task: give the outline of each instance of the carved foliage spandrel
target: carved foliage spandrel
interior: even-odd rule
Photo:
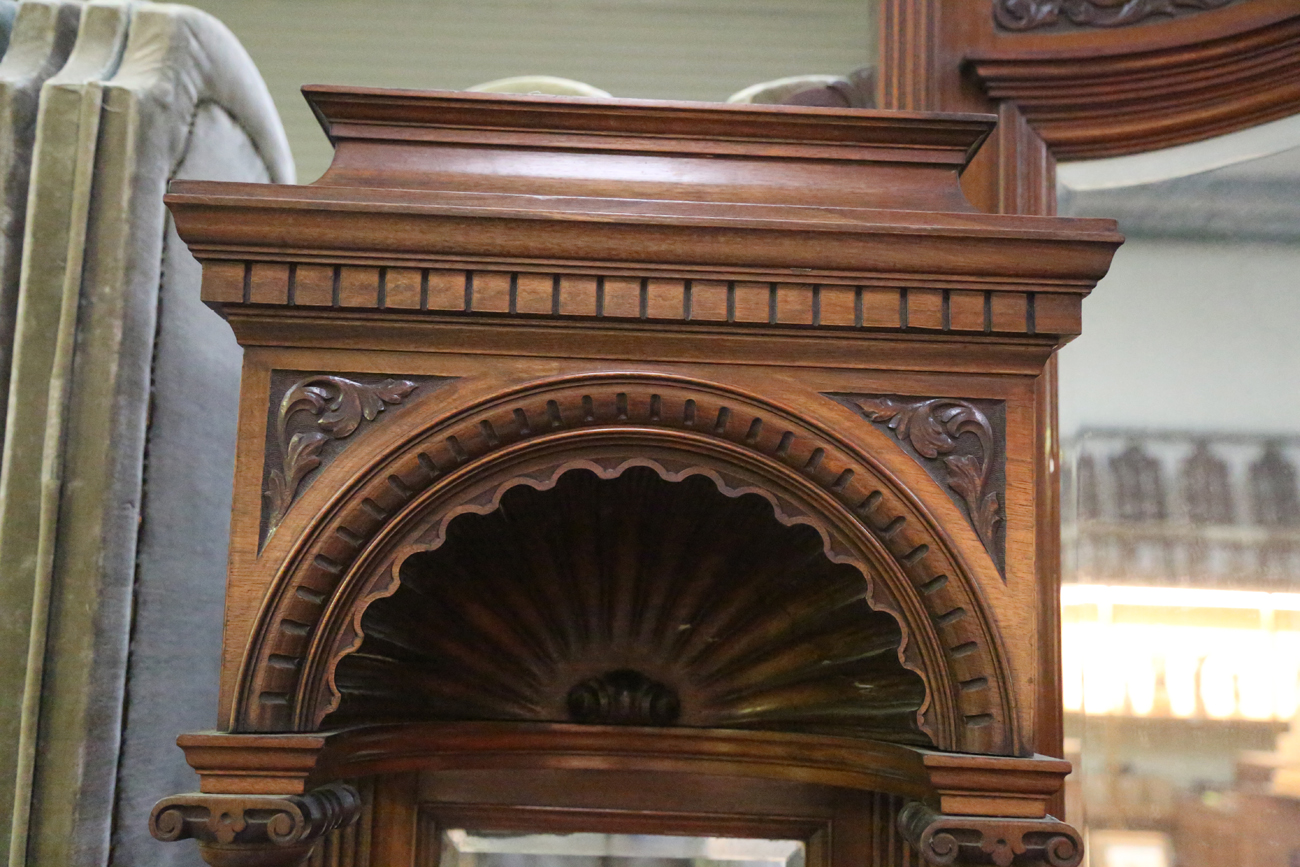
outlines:
[[[1095,27],[1116,27],[1138,23],[1154,16],[1172,16],[1227,6],[1235,0],[997,0],[994,5],[994,16],[998,25],[1007,30],[1022,31],[1055,26],[1062,23]]]
[[[841,398],[871,422],[887,427],[915,454],[929,463],[927,470],[956,494],[980,540],[999,567],[1003,567],[1003,542],[1000,531],[1003,520],[999,473],[1004,457],[1003,432],[995,426],[988,413],[974,402],[960,399],[846,395]],[[964,448],[963,438],[973,438],[974,449]],[[934,463],[942,465],[943,474],[934,471]]]
[[[264,479],[263,541],[274,532],[312,473],[330,460],[336,451],[331,445],[340,445],[364,425],[376,421],[385,410],[403,403],[426,381],[441,379],[426,377],[400,378],[358,375],[320,374],[307,375],[278,370],[273,378],[271,414],[268,420],[267,461]]]

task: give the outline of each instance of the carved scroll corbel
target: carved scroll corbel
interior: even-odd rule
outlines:
[[[296,867],[306,862],[318,840],[331,831],[353,823],[361,813],[361,796],[352,786],[332,783],[302,796],[221,795],[194,793],[174,796],[158,801],[150,815],[150,832],[159,841],[172,842],[190,838],[197,840],[202,858],[213,867]]]
[[[1079,834],[1073,827],[1049,816],[1041,819],[948,815],[939,813],[919,802],[910,802],[900,812],[897,825],[910,845],[931,865],[994,865],[1001,867],[1017,865],[1049,865],[1053,867],[1076,867],[1082,861],[1083,847]]]

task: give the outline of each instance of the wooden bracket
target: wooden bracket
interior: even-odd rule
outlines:
[[[158,840],[169,842],[190,838],[197,840],[202,858],[213,867],[295,867],[305,863],[316,843],[326,833],[354,822],[361,812],[361,796],[352,786],[334,783],[300,796],[219,795],[192,793],[165,798],[156,804],[150,816],[150,832]]]
[[[1050,865],[1054,867],[1075,867],[1082,861],[1083,847],[1079,833],[1072,827],[1049,816],[1041,819],[1020,819],[1000,817],[945,815],[919,802],[910,802],[899,813],[898,826],[910,844],[930,865],[996,865],[1002,867],[1013,865]]]

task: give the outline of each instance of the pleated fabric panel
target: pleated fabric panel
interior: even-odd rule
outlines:
[[[175,235],[161,198],[173,178],[292,183],[293,168],[282,128],[262,79],[239,43],[217,19],[189,7],[116,0],[85,4],[75,50],[40,92],[18,308],[9,444],[0,478],[0,571],[25,599],[30,617],[8,631],[19,664],[8,666],[16,729],[6,782],[2,827],[11,864],[196,864],[197,854],[183,847],[162,847],[147,837],[147,812],[158,793],[191,786],[192,777],[173,741],[175,732],[214,724],[240,354],[227,326],[199,301],[200,268]]]
[[[82,4],[68,0],[26,0],[0,7],[0,29],[7,37],[4,58],[0,62],[0,141],[6,144],[0,148],[0,401],[7,393],[17,297],[32,150],[41,85],[62,68],[75,42]]]

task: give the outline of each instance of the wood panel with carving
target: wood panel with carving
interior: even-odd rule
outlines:
[[[1096,27],[1117,27],[1135,24],[1157,16],[1177,16],[1225,6],[1238,0],[1132,0],[1118,4],[1104,0],[994,0],[994,18],[998,25],[1008,30],[1023,31],[1069,24]]]
[[[947,857],[934,834],[909,839],[906,802],[924,805],[954,840],[1002,827],[1022,861],[1069,863],[1067,848],[1038,839],[1068,764],[1034,755],[1040,727],[1057,713],[1040,705],[1040,664],[1055,637],[1045,623],[1041,453],[1044,368],[1056,348],[1079,332],[1080,305],[1120,241],[1111,222],[983,214],[966,201],[960,177],[994,122],[982,116],[308,88],[338,151],[328,174],[306,188],[178,182],[169,200],[181,234],[204,265],[204,299],[225,316],[245,350],[222,681],[221,732],[181,737],[204,791],[175,801],[212,864],[287,863],[312,847],[282,851],[252,823],[225,842],[199,813],[233,797],[271,823],[270,801],[315,797],[340,781],[373,781],[373,800],[356,831],[331,831],[328,857],[404,867],[433,860],[432,834],[451,817],[487,828],[592,827],[720,833],[796,820],[812,860],[824,865],[913,864]],[[719,804],[758,803],[769,794],[784,804],[729,817]]]
[[[999,0],[995,7],[997,25],[980,44],[966,46],[975,73],[992,99],[1009,101],[1023,113],[1057,158],[1096,158],[1174,146],[1266,122],[1300,111],[1300,11],[1286,0],[1157,0],[1123,3]]]
[[[892,613],[909,637],[901,654],[908,667],[934,680],[921,729],[941,748],[1002,752],[1016,742],[1016,721],[996,629],[965,557],[928,529],[935,519],[913,506],[895,479],[853,454],[852,447],[740,393],[661,377],[603,377],[538,385],[484,408],[414,436],[391,425],[410,445],[376,464],[370,484],[333,497],[335,506],[310,530],[267,598],[247,663],[246,692],[235,710],[238,727],[248,730],[317,727],[340,701],[333,669],[361,638],[360,611],[397,589],[402,563],[414,548],[439,544],[456,514],[497,510],[506,491],[521,484],[549,487],[568,469],[585,468],[610,477],[640,463],[673,480],[701,473],[731,497],[753,491],[766,498],[781,522],[815,526],[827,557],[856,567],[873,606]],[[689,538],[665,538],[662,543],[684,547],[698,558],[714,557]]]
[[[939,0],[882,0],[880,51],[880,106],[913,110],[997,112],[1000,124],[963,175],[963,189],[977,208],[1002,213],[1054,215],[1056,159],[1087,159],[1132,154],[1193,142],[1300,113],[1300,8],[1291,0],[1125,0],[994,0],[945,4]],[[1037,424],[1038,490],[1041,607],[1037,619],[1043,634],[1059,634],[1059,500],[1055,362],[1049,362],[1040,381]],[[1061,756],[1061,719],[1050,720],[1048,708],[1061,706],[1059,644],[1045,641],[1040,648],[1035,748]]]
[[[285,371],[277,375],[279,399],[272,401],[272,418],[268,425],[267,462],[264,485],[264,535],[273,532],[315,470],[328,463],[348,439],[390,407],[401,405],[421,384],[411,380],[387,378],[373,382],[335,375],[303,375],[297,372]]]
[[[1004,522],[1001,502],[1005,499],[1005,480],[1002,466],[1005,452],[1005,424],[1001,405],[993,404],[983,408],[968,400],[845,395],[839,397],[870,420],[895,432],[901,443],[924,464],[931,475],[942,481],[960,503],[988,552],[1003,566],[1005,540],[1000,531]]]

